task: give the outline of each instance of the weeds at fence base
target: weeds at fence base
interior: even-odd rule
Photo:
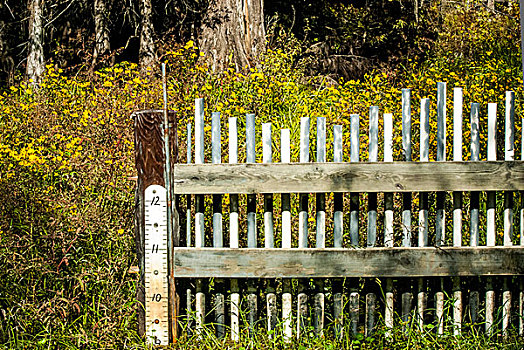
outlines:
[[[431,324],[425,325],[422,332],[413,321],[405,328],[401,321],[391,329],[386,329],[382,319],[373,335],[365,337],[363,331],[354,336],[350,335],[346,327],[342,336],[336,336],[334,324],[328,325],[320,337],[314,336],[314,328],[307,329],[306,335],[299,339],[295,336],[288,341],[283,337],[282,325],[278,326],[276,330],[269,332],[265,329],[261,320],[255,334],[249,334],[248,327],[241,327],[239,341],[235,342],[231,340],[229,328],[224,338],[220,339],[215,336],[215,328],[213,324],[207,324],[197,333],[193,332],[189,334],[183,330],[183,335],[169,348],[178,349],[295,349],[304,350],[327,349],[423,349],[524,349],[524,338],[518,336],[517,329],[512,328],[505,339],[500,331],[489,337],[483,332],[484,324],[463,324],[463,333],[457,336],[453,335],[453,328],[450,322],[444,334],[437,336],[435,325]]]

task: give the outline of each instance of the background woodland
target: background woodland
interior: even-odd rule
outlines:
[[[300,117],[326,117],[329,131],[337,123],[348,133],[350,114],[361,114],[361,158],[366,159],[368,107],[378,105],[381,113],[394,113],[395,160],[401,160],[401,88],[412,88],[413,131],[418,130],[419,98],[431,97],[431,129],[436,130],[436,81],[447,81],[449,102],[454,85],[464,88],[464,159],[469,159],[469,107],[472,102],[481,103],[481,161],[486,159],[487,102],[496,102],[502,117],[506,90],[516,91],[516,144],[521,146],[523,93],[518,2],[421,0],[341,1],[285,0],[240,2],[229,0],[204,1],[168,0],[0,0],[0,348],[78,349],[143,347],[137,333],[136,275],[129,272],[136,264],[133,218],[135,191],[134,145],[132,111],[163,107],[159,62],[167,62],[169,107],[178,113],[181,154],[185,154],[185,124],[192,122],[195,98],[205,98],[207,119],[212,111],[220,111],[225,127],[228,117],[236,116],[242,124],[246,113],[255,113],[260,122],[272,121],[274,129],[292,129],[292,161],[298,160],[298,134]],[[400,330],[391,344],[378,331],[376,339],[344,339],[345,344],[305,338],[300,345],[306,348],[407,348],[479,348],[522,347],[521,338],[513,337],[505,343],[475,335],[470,338],[405,337]],[[262,335],[254,340],[244,334],[239,347],[279,348]],[[201,344],[190,338],[181,340],[179,346],[185,348],[234,346],[212,338]],[[430,159],[434,161],[436,141],[431,138]],[[413,154],[418,154],[418,135],[414,132]],[[395,217],[396,233],[401,235],[400,218]],[[503,122],[498,123],[498,135],[504,135]],[[514,159],[522,159],[522,150],[518,148]],[[448,123],[449,143],[453,124]],[[452,115],[452,103],[448,103],[448,115]],[[238,149],[245,149],[242,138]],[[394,205],[402,206],[399,196]]]

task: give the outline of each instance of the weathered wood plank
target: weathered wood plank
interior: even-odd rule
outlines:
[[[201,278],[210,277],[223,278],[314,278],[351,277],[412,277],[518,275],[524,275],[524,247],[513,247],[450,247],[436,248],[432,247],[343,249],[330,248],[322,249],[289,249],[277,248],[269,249],[191,248],[175,248],[175,276]]]
[[[137,185],[135,211],[135,240],[140,272],[140,277],[137,289],[138,311],[138,332],[142,337],[145,333],[145,311],[144,307],[145,303],[145,255],[144,251],[145,243],[145,229],[144,222],[145,218],[144,214],[145,210],[144,203],[144,192],[147,187],[155,184],[163,186],[165,185],[164,177],[165,173],[165,159],[162,129],[163,110],[145,110],[135,112],[132,116],[135,122],[135,162],[138,176]],[[172,117],[174,112],[170,112],[170,117]]]
[[[376,192],[419,192],[442,191],[515,191],[524,190],[524,161],[506,162],[495,161],[491,162],[426,162],[342,163],[299,163],[285,164],[281,163],[263,164],[179,164],[174,167],[174,194],[267,193],[285,193],[354,192],[367,192],[371,189]]]

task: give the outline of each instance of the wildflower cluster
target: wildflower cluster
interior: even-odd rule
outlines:
[[[52,339],[52,333],[60,332],[65,339],[79,347],[90,342],[116,346],[134,338],[136,279],[127,272],[130,265],[135,264],[133,230],[134,184],[127,179],[135,174],[132,112],[141,109],[158,109],[163,107],[161,79],[157,68],[142,70],[134,63],[122,63],[99,71],[90,76],[68,76],[51,64],[38,90],[22,82],[0,93],[0,250],[1,272],[0,301],[5,322],[0,323],[0,339],[14,341],[36,335]],[[199,60],[200,54],[192,41],[179,48],[163,53],[162,60],[168,63],[167,85],[170,109],[176,110],[179,126],[180,154],[185,154],[185,124],[193,122],[195,98],[205,98],[207,119],[214,110],[221,113],[222,125],[227,125],[228,117],[239,117],[241,131],[246,113],[255,113],[260,122],[272,122],[274,130],[290,128],[292,137],[292,161],[298,160],[299,121],[301,117],[326,117],[328,128],[328,159],[332,159],[332,125],[343,125],[345,143],[349,142],[350,114],[360,114],[361,159],[367,159],[369,107],[378,105],[381,113],[394,113],[394,159],[401,160],[401,88],[411,88],[413,125],[413,158],[417,158],[419,150],[418,128],[421,98],[431,97],[431,129],[436,131],[436,82],[448,82],[447,116],[452,116],[451,87],[462,86],[464,94],[464,158],[469,157],[469,105],[474,102],[481,104],[481,129],[486,127],[488,101],[498,103],[499,115],[503,115],[505,90],[516,91],[516,114],[520,116],[523,95],[519,65],[504,59],[495,49],[483,52],[481,64],[450,55],[443,59],[428,60],[422,64],[413,62],[396,74],[377,71],[359,80],[333,82],[327,78],[309,77],[294,65],[293,50],[268,50],[262,65],[243,72],[230,69],[220,73],[213,72]],[[437,143],[431,140],[430,159],[435,159]],[[516,141],[520,143],[521,123],[516,122]],[[273,149],[275,162],[281,159],[276,145]],[[453,124],[448,122],[448,134],[452,135]],[[481,150],[486,150],[485,137],[481,141]],[[344,144],[346,160],[350,144]],[[499,134],[503,134],[503,123],[499,123]],[[228,161],[227,148],[222,159]],[[238,138],[242,144],[244,136],[241,132]],[[208,127],[205,138],[210,140]],[[278,146],[278,132],[274,140]]]

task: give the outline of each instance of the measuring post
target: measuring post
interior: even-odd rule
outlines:
[[[145,286],[146,296],[145,301],[146,337],[149,342],[155,345],[164,345],[169,343],[169,326],[168,277],[168,220],[167,191],[163,186],[157,185],[150,185],[145,189],[144,198],[145,246]]]
[[[135,229],[137,253],[140,271],[140,278],[137,290],[139,335],[146,337],[146,342],[153,345],[167,345],[176,335],[176,319],[178,306],[174,285],[174,280],[170,263],[173,255],[169,253],[177,242],[179,228],[177,211],[173,209],[170,221],[168,198],[168,181],[166,181],[166,159],[164,131],[164,110],[146,110],[133,113],[135,124],[135,159],[138,176],[137,191],[137,200],[135,210]],[[176,152],[176,136],[169,147],[171,152]],[[169,111],[168,116],[170,121],[174,119],[174,112]]]

